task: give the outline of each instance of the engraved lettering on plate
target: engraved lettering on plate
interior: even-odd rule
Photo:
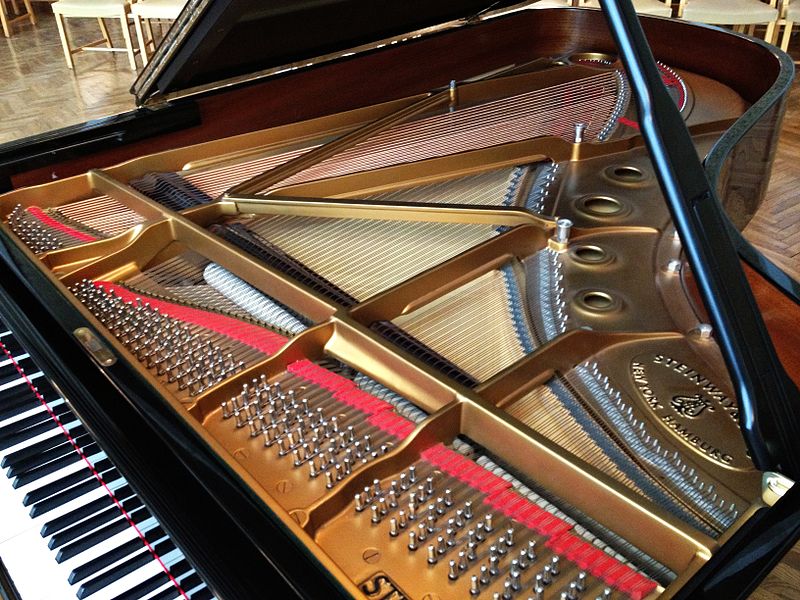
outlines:
[[[630,363],[630,374],[638,395],[662,426],[674,437],[708,460],[734,469],[751,469],[753,463],[747,458],[746,447],[739,431],[738,416],[738,406],[735,400],[702,372],[680,358],[663,354],[637,355]]]

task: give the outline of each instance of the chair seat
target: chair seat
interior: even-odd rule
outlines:
[[[547,8],[563,8],[572,6],[570,0],[542,0],[530,6],[530,8],[542,9]]]
[[[140,0],[131,6],[131,13],[145,19],[176,19],[186,3],[185,0]]]
[[[61,14],[67,17],[74,16],[78,17],[83,16],[99,17],[112,16],[118,16],[123,12],[127,11],[128,5],[126,0],[59,0],[51,5],[54,13]]]
[[[702,23],[732,25],[768,23],[775,20],[778,16],[778,10],[758,0],[688,0],[683,13],[683,19]]]
[[[786,16],[787,20],[795,22],[796,21],[800,21],[800,1],[796,0],[788,5]]]
[[[637,13],[649,15],[653,16],[670,17],[672,13],[672,9],[670,5],[658,0],[633,0],[634,9]],[[600,4],[599,0],[588,0],[583,6],[595,8],[600,8]]]

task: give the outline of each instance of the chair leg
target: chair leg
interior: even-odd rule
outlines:
[[[776,27],[777,21],[771,21],[767,26],[764,39],[771,44],[776,40],[772,39],[776,36]]]
[[[780,47],[783,51],[787,52],[794,23],[790,21],[786,21],[784,25],[784,29],[780,45]]]
[[[149,39],[148,44],[150,44],[154,53],[156,46],[156,42],[152,25],[152,20],[148,18],[149,19],[144,19],[144,23],[146,28]]]
[[[10,0],[11,2],[13,12],[15,16],[20,14],[19,6],[18,5],[16,0]]]
[[[131,68],[134,72],[137,68],[135,60],[135,56],[128,23],[128,14],[124,12],[120,18],[122,32],[124,39]]]
[[[112,48],[113,46],[108,30],[103,18],[99,17],[98,16],[97,20],[103,37],[108,48]]]
[[[145,41],[144,36],[142,25],[142,19],[138,15],[134,15],[134,25],[136,33],[140,51],[140,55],[142,59],[143,66],[146,66],[148,62],[147,45]]]
[[[63,15],[56,13],[55,18],[58,30],[66,60],[69,69],[74,69],[74,64],[66,30],[66,24]]]
[[[5,37],[10,37],[11,33],[9,24],[8,19],[7,9],[5,4],[5,0],[0,0],[0,23]]]
[[[35,26],[37,23],[37,19],[31,4],[31,0],[24,0],[24,5],[27,11],[29,18],[30,23]]]

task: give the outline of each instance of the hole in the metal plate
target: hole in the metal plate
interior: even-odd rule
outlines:
[[[644,173],[638,168],[630,166],[616,166],[618,167],[613,167],[611,171],[612,177],[620,181],[627,182],[636,182],[644,180]]]
[[[614,198],[606,196],[590,196],[592,197],[585,198],[582,203],[585,210],[586,211],[592,214],[603,216],[608,216],[620,213],[623,208],[622,204]]]
[[[606,310],[610,308],[614,305],[614,300],[610,295],[604,292],[596,291],[585,292],[582,298],[583,303],[588,307],[597,310]]]
[[[582,245],[574,248],[572,252],[573,256],[579,261],[589,263],[599,263],[604,261],[607,259],[608,255],[604,249],[597,246]]]

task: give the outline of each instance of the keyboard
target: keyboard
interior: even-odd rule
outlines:
[[[60,396],[16,338],[0,322],[0,464],[7,477],[0,477],[0,556],[22,600],[56,600],[78,598],[96,600],[164,600],[173,599],[210,600],[215,597],[168,534],[71,409],[68,401]]]

